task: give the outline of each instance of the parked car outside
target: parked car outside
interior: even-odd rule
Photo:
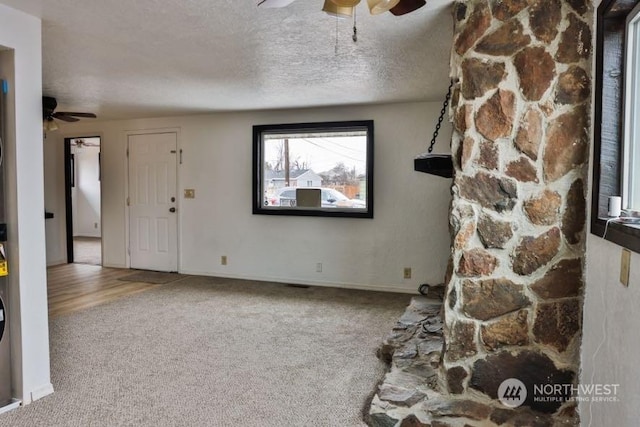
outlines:
[[[356,208],[363,209],[367,207],[365,201],[354,199],[350,199],[340,192],[334,189],[321,187],[321,208]],[[277,190],[272,197],[267,199],[264,204],[267,206],[292,207],[296,207],[296,190],[299,188],[309,189],[318,187],[284,187]]]

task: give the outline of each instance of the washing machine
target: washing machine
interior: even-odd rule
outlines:
[[[6,103],[6,98],[9,88],[6,81],[0,79],[0,271],[0,386],[0,408],[4,407],[12,402],[11,378],[11,354],[8,311],[9,309],[9,282],[6,276],[7,272],[6,254],[5,252],[7,236],[6,232],[4,182],[4,164],[3,160],[5,135]]]
[[[7,304],[8,299],[7,282],[7,278],[0,278],[0,408],[9,404],[12,402],[11,377],[11,371],[10,358],[11,352],[9,334]]]

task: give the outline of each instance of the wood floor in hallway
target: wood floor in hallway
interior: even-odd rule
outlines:
[[[50,317],[69,313],[109,302],[121,297],[150,289],[160,285],[147,283],[123,281],[118,279],[133,274],[134,270],[124,269],[117,269],[85,264],[66,264],[48,268],[47,274],[48,278],[48,304]]]

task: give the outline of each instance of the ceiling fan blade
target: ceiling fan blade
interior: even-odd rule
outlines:
[[[401,0],[398,4],[389,11],[395,16],[399,16],[410,13],[422,7],[426,4],[426,0]]]
[[[57,114],[58,115],[73,116],[85,118],[97,118],[97,116],[93,113],[72,112],[56,112],[54,115],[55,118]]]
[[[60,120],[67,122],[76,122],[80,120],[80,119],[62,114],[60,113],[55,113],[51,116],[53,117]]]
[[[287,6],[296,0],[261,0],[257,5],[266,8],[281,8]]]

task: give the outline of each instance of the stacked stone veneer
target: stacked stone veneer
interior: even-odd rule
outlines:
[[[587,0],[475,0],[456,3],[454,10],[455,29],[452,62],[453,77],[458,81],[452,104],[454,127],[452,146],[455,170],[451,216],[453,242],[445,309],[445,330],[444,375],[449,393],[494,404],[502,380],[512,377],[522,380],[530,391],[525,405],[539,412],[573,415],[575,404],[568,402],[534,402],[533,384],[577,382],[582,311],[586,173],[590,130],[591,6]]]
[[[452,147],[455,171],[451,212],[452,249],[444,303],[444,352],[434,365],[436,338],[419,326],[434,323],[433,306],[415,300],[383,346],[386,361],[391,358],[391,369],[373,397],[367,420],[374,427],[560,426],[578,424],[576,409],[565,386],[577,383],[581,333],[586,210],[585,195],[590,126],[592,8],[589,0],[473,0],[455,3],[452,73],[456,83],[452,101],[453,134]],[[497,399],[500,383],[512,377],[526,384],[528,395],[522,408],[510,409]],[[543,396],[535,395],[534,385],[561,385],[560,393]]]

